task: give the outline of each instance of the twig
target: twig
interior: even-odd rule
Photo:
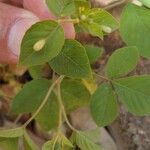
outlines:
[[[117,1],[116,1],[104,7],[103,8],[103,9],[108,10],[109,10],[116,7],[121,5],[127,2],[130,2],[132,0],[120,0],[122,1],[119,0]]]
[[[64,105],[62,99],[61,93],[61,89],[60,84],[61,86],[61,80],[59,80],[58,87],[58,99],[63,115],[65,120],[67,124],[72,131],[77,131],[70,123],[67,116]]]

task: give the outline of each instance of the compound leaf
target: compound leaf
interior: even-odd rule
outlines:
[[[98,36],[99,38],[103,39],[103,35],[109,33],[113,32],[115,30],[119,27],[119,25],[116,19],[110,14],[106,11],[102,9],[95,8],[91,9],[88,9],[84,11],[83,12],[80,16],[81,22],[80,20],[79,27],[81,26],[81,29],[88,32],[92,35],[94,36]]]
[[[150,76],[148,75],[145,75],[141,76],[136,76],[130,77],[114,80],[113,84],[118,95],[119,95],[120,99],[126,107],[128,110],[130,112],[136,115],[142,116],[145,115],[150,115],[150,87]]]
[[[126,5],[128,6],[124,9],[121,19],[121,24],[120,31],[123,39],[126,43],[127,45],[132,46],[136,46],[138,49],[141,55],[147,58],[150,58],[150,46],[149,42],[150,36],[150,10],[146,8],[135,5],[130,3],[130,4]]]

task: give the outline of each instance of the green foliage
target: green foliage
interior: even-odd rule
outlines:
[[[88,91],[83,85],[80,81],[68,80],[64,80],[61,85],[62,93],[61,92],[62,96],[63,102],[67,113],[69,113],[80,107],[89,105],[90,99],[90,95]],[[49,100],[43,108],[39,113],[36,118],[37,121],[42,128],[43,130],[48,131],[52,129],[53,129],[58,126],[59,118],[58,114],[59,110],[58,104],[57,102],[57,98],[55,94],[52,94],[49,99]]]
[[[85,136],[95,143],[98,143],[100,138],[101,138],[101,128],[97,127],[98,128],[94,129],[82,132]]]
[[[89,32],[91,35],[96,36],[100,38],[103,39],[103,37],[105,34],[113,32],[114,30],[118,28],[118,23],[116,19],[106,11],[101,9],[96,8],[92,9],[85,9],[84,6],[81,10],[83,9],[84,10],[80,12],[79,16],[81,20],[79,24],[79,26],[84,30],[82,31]]]
[[[22,136],[24,133],[24,128],[20,127],[19,128],[11,129],[6,129],[0,130],[0,139],[1,137],[4,138],[14,138]]]
[[[20,113],[25,113],[34,112],[38,107],[41,103],[45,96],[51,83],[49,80],[45,79],[36,79],[38,80],[33,80],[30,82],[26,84],[25,85],[23,88],[16,96],[13,100],[12,107],[11,109],[13,113],[19,114]]]
[[[43,145],[42,150],[55,150],[55,142],[56,144],[55,139],[52,140],[47,142]]]
[[[91,45],[85,45],[85,47],[90,63],[90,64],[94,64],[102,55],[103,53],[103,49],[99,47]]]
[[[54,149],[63,150],[74,150],[74,148],[72,144],[63,134],[59,134],[59,137],[57,137],[52,140],[47,142],[43,145],[42,150],[56,150]]]
[[[141,2],[147,7],[150,8],[150,1],[148,0],[138,0]]]
[[[57,73],[61,75],[64,75],[73,78],[90,78],[92,77],[91,72],[91,70],[88,58],[86,52],[84,48],[81,44],[74,40],[66,40],[65,44],[62,50],[59,55],[50,61],[49,63],[53,70]]]
[[[64,43],[64,33],[62,28],[57,22],[53,21],[43,21],[33,25],[26,33],[22,41],[21,48],[21,52],[19,62],[20,65],[28,66],[28,67],[42,64],[49,61],[50,60],[59,54]]]
[[[20,128],[8,129],[4,129],[0,130],[0,148],[3,148],[5,150],[17,150],[18,148],[18,143],[19,137],[23,136],[24,132],[24,128],[22,127],[18,127]]]
[[[43,108],[39,113],[35,119],[36,119],[36,120],[39,124],[43,130],[48,131],[57,127],[58,125],[59,115],[58,117],[59,107],[57,102],[57,98],[55,94],[53,93],[52,93],[49,98],[49,99]]]
[[[120,49],[119,49],[115,51],[109,59],[107,64],[106,67],[106,73],[109,78],[116,78],[126,75],[130,72],[135,68],[137,64],[139,59],[139,55],[138,51],[136,47],[125,47]]]
[[[147,58],[150,58],[150,47],[149,42],[150,36],[149,32],[150,28],[150,10],[146,8],[142,7],[132,4],[128,4],[126,8],[124,10],[121,19],[121,25],[120,30],[123,40],[128,44],[126,45],[133,46],[137,46],[138,49],[142,57],[143,56]]]
[[[42,68],[43,70],[43,65],[39,65],[37,66],[33,66],[28,69],[30,74],[33,79],[38,79],[42,77],[42,70],[43,72]]]
[[[24,144],[24,146],[25,150],[39,150],[39,148],[37,146],[33,141],[26,131],[25,130],[23,138]]]
[[[103,83],[103,84],[99,86],[95,93],[93,95],[91,99],[91,113],[93,118],[99,127],[100,126],[105,126],[111,123],[117,116],[118,112],[118,108],[115,94],[114,93],[111,86],[107,83]]]
[[[72,139],[73,143],[77,145],[80,149],[85,150],[102,150],[102,148],[98,145],[94,143],[91,139],[92,138],[90,138],[83,133],[85,132],[78,131],[76,132],[74,132],[72,136]]]
[[[68,113],[78,108],[83,106],[87,106],[90,102],[90,94],[88,90],[86,88],[80,81],[70,80],[64,80],[61,85],[62,93],[62,97],[64,104],[65,108]]]
[[[18,150],[18,138],[0,138],[0,148],[2,148],[2,150]]]
[[[115,87],[115,89],[121,100],[128,110],[130,112],[136,115],[142,116],[145,115],[150,115],[150,80],[150,76],[148,75],[145,75],[141,76],[136,76],[119,79],[118,79],[113,82],[113,84]]]
[[[93,119],[98,126],[105,126],[110,124],[118,116],[118,106],[117,101],[121,101],[128,111],[136,115],[143,116],[150,115],[150,76],[148,75],[125,77],[129,73],[135,68],[139,60],[139,55],[150,58],[149,43],[150,36],[149,32],[150,28],[150,13],[148,1],[140,0],[146,7],[142,6],[142,7],[129,3],[123,11],[121,19],[121,26],[120,30],[123,39],[128,46],[116,50],[109,58],[105,68],[104,67],[106,76],[100,75],[91,70],[91,64],[94,64],[101,56],[103,52],[103,49],[95,46],[88,45],[82,46],[82,44],[72,39],[65,39],[62,23],[74,23],[79,32],[85,32],[102,39],[106,35],[118,29],[119,25],[118,21],[109,13],[106,10],[97,8],[91,8],[90,2],[87,0],[46,0],[48,7],[57,18],[53,20],[42,21],[35,24],[27,31],[22,41],[19,62],[19,64],[27,67],[33,80],[25,84],[22,89],[13,99],[11,110],[14,114],[18,114],[31,113],[31,118],[21,127],[14,129],[0,130],[0,147],[6,150],[18,150],[18,141],[21,139],[25,150],[38,150],[38,147],[30,137],[25,129],[30,123],[34,119],[44,132],[52,133],[52,139],[43,145],[42,150],[74,150],[75,148],[79,148],[83,150],[102,150],[101,146],[97,144],[100,135],[99,128],[91,131],[81,132],[74,128],[69,121],[68,116],[71,112],[78,108],[83,106],[90,107]],[[43,67],[48,64],[51,68],[52,77],[48,79],[42,79]],[[64,123],[74,132],[70,138],[64,129],[66,127]],[[96,85],[97,77],[101,78],[98,86]],[[94,79],[92,74],[94,74]]]
[[[60,17],[71,15],[75,13],[75,5],[74,0],[46,0],[47,4],[49,8],[55,15],[59,17],[62,16]]]

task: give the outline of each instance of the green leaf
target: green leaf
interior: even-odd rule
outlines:
[[[61,83],[62,97],[63,101],[65,106],[65,108],[68,113],[80,107],[88,105],[90,101],[90,94],[86,87],[79,81],[71,80],[63,80],[62,85]]]
[[[95,143],[98,143],[101,138],[101,128],[99,127],[95,128],[97,129],[87,130],[89,131],[85,131],[82,133],[92,141]]]
[[[24,139],[23,137],[24,141],[24,147],[25,149],[23,150],[39,150],[38,146],[36,145],[26,131],[24,134]]]
[[[57,141],[55,143],[55,139],[52,140],[45,143],[44,144],[42,148],[42,150],[55,150],[55,145]]]
[[[58,104],[56,95],[53,93],[52,93],[49,98],[49,99],[43,108],[39,113],[35,119],[36,119],[36,120],[39,124],[43,130],[48,131],[52,129],[57,127],[58,126],[59,118],[59,106]]]
[[[90,1],[86,0],[74,0],[75,2],[76,11],[76,15],[75,18],[80,18],[81,15],[85,13],[83,12],[85,12],[91,8],[91,6]]]
[[[101,149],[100,145],[95,144],[92,140],[91,142],[91,139],[86,136],[85,136],[84,132],[82,132],[76,131],[78,132],[74,132],[72,137],[73,141],[80,149],[85,150],[102,150],[102,147]]]
[[[101,26],[104,33],[109,33],[114,31],[115,30],[119,27],[119,24],[117,20],[108,12],[102,9],[98,8],[93,8],[92,10],[91,8],[88,14],[88,17],[93,19],[93,23],[94,22],[100,25]]]
[[[38,107],[41,103],[45,96],[51,83],[49,80],[45,79],[36,79],[38,80],[33,80],[30,82],[24,85],[23,89],[19,92],[13,100],[12,104],[12,108],[11,109],[13,113],[17,114],[21,113],[25,113],[34,112]]]
[[[65,16],[69,16],[75,13],[75,5],[74,0],[46,0],[46,2],[50,10],[57,16],[62,16],[60,17]]]
[[[91,99],[91,113],[94,120],[98,126],[105,126],[111,123],[117,117],[118,113],[118,108],[116,99],[115,95],[112,90],[111,86],[107,83],[103,83],[103,84],[99,86],[95,93],[93,95]]]
[[[58,140],[61,146],[61,150],[74,150],[74,147],[70,141],[62,134],[61,135],[60,133],[59,138]]]
[[[126,5],[128,6],[124,9],[121,19],[121,26],[120,30],[123,40],[128,44],[126,45],[133,46],[137,46],[139,51],[141,55],[147,58],[150,58],[150,46],[149,42],[150,36],[150,10],[143,7],[138,6],[130,3],[130,4]]]
[[[121,48],[117,50],[113,53],[109,59],[107,64],[106,67],[106,73],[109,78],[116,78],[126,75],[133,70],[136,66],[138,62],[139,58],[139,53],[136,47],[124,47],[122,48]]]
[[[103,39],[103,33],[102,29],[98,24],[93,22],[92,23],[86,22],[88,23],[82,23],[81,27],[82,25],[82,29],[83,28],[93,36],[98,37],[102,39]]]
[[[64,43],[64,32],[62,27],[57,23],[49,20],[50,21],[45,21],[39,22],[33,25],[26,33],[22,41],[21,48],[21,52],[19,62],[20,65],[23,65],[28,67],[38,65],[40,65],[51,60],[53,58],[58,55],[62,48]]]
[[[89,62],[88,57],[84,48],[81,44],[74,40],[66,40],[65,44],[60,54],[52,60],[50,61],[50,65],[55,72],[62,75],[65,75],[72,78],[92,78],[92,75],[90,66]]]
[[[91,64],[93,64],[101,57],[103,53],[103,49],[99,47],[91,45],[85,45],[85,47],[89,60]]]
[[[43,69],[43,65],[39,65],[37,66],[33,66],[28,69],[30,74],[33,79],[37,79],[41,78],[43,73],[42,74]]]
[[[22,136],[24,133],[24,128],[20,127],[19,128],[11,129],[4,129],[0,130],[0,137],[5,138],[14,138]]]
[[[18,150],[18,138],[0,138],[0,149],[3,150]]]
[[[138,0],[141,2],[147,7],[150,8],[150,0]]]
[[[150,76],[148,75],[144,75],[142,76],[136,76],[119,79],[113,81],[113,84],[118,95],[119,95],[120,99],[126,107],[128,110],[130,112],[136,115],[142,116],[145,115],[150,115]]]
[[[84,11],[83,12],[80,16],[80,18],[81,20],[79,25],[85,30],[94,36],[99,36],[97,37],[103,38],[103,34],[110,33],[117,29],[119,26],[119,25],[116,19],[110,14],[106,11],[102,9],[96,8],[92,8],[94,9],[88,9]]]
[[[74,150],[74,148],[72,144],[63,134],[59,134],[59,136],[47,142],[43,145],[42,150]]]
[[[69,113],[74,110],[78,108],[83,106],[87,106],[89,104],[90,100],[90,96],[89,92],[85,87],[80,81],[70,80],[66,80],[68,79],[64,80],[63,81],[61,85],[62,95],[62,97],[65,108],[67,112],[68,113]],[[51,95],[48,102],[47,103],[44,107],[40,112],[36,118],[36,120],[42,128],[43,129],[46,131],[48,131],[58,126],[59,114],[58,115],[59,109],[57,101],[57,96],[56,98],[55,94],[51,94]]]

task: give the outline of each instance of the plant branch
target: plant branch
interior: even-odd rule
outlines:
[[[28,125],[38,114],[44,106],[48,100],[49,97],[53,90],[53,89],[58,82],[64,78],[64,76],[60,76],[58,79],[53,82],[48,91],[44,99],[39,107],[36,111],[32,116],[23,126],[24,127],[28,126]]]
[[[101,78],[110,82],[112,82],[112,80],[104,76],[100,75],[96,73],[95,73],[97,76]]]
[[[103,9],[108,10],[109,10],[116,7],[121,5],[127,2],[132,1],[130,0],[120,0],[122,1],[118,0],[104,7],[103,8]]]
[[[77,24],[81,21],[77,18],[75,19],[61,19],[55,20],[59,23],[68,23],[69,22],[70,23]]]
[[[61,94],[61,79],[58,84],[58,99],[62,113],[63,113],[63,116],[67,124],[72,131],[77,131],[70,123],[67,116],[63,102]]]

